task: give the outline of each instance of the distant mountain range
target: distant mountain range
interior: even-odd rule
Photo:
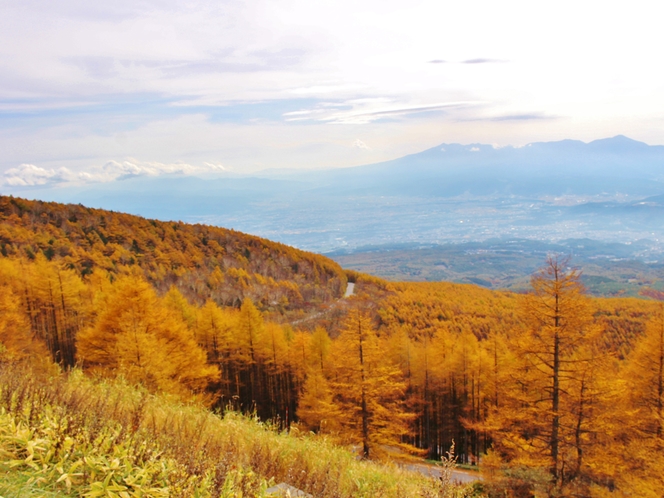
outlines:
[[[572,140],[529,144],[523,147],[497,147],[481,144],[443,144],[413,155],[372,165],[303,174],[304,179],[330,187],[344,186],[356,193],[376,195],[408,195],[446,197],[467,194],[479,196],[496,195],[586,195],[611,194],[652,195],[664,192],[664,146],[652,146],[621,136],[586,143]]]
[[[120,210],[158,219],[208,223],[237,229],[318,252],[398,243],[440,243],[514,236],[540,240],[583,238],[619,242],[648,239],[656,246],[664,241],[664,146],[652,146],[621,136],[586,143],[572,140],[534,143],[521,147],[497,147],[481,144],[442,144],[422,152],[386,162],[357,167],[318,171],[295,171],[213,179],[186,177],[141,177],[90,186],[15,191],[16,195],[47,200],[81,203],[107,209]]]

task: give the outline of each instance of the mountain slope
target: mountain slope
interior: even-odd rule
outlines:
[[[200,303],[211,298],[220,304],[237,306],[248,296],[266,310],[286,312],[329,301],[342,296],[346,286],[346,275],[338,264],[326,258],[277,243],[231,230],[203,225],[189,225],[179,222],[163,222],[115,212],[88,208],[78,205],[50,203],[1,196],[0,201],[0,250],[3,256],[23,255],[33,259],[41,255],[50,260],[59,260],[84,275],[98,269],[119,274],[133,272],[137,267],[159,291],[165,292],[172,284],[191,300]]]

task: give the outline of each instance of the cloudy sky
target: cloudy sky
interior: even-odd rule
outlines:
[[[317,168],[351,166],[395,158],[446,142],[512,144],[573,138],[587,141],[621,134],[652,144],[664,144],[664,69],[661,64],[662,33],[660,16],[651,0],[626,3],[590,1],[459,1],[270,0],[227,1],[117,0],[96,3],[85,0],[0,0],[0,187],[108,181],[134,175],[241,173],[273,168]]]

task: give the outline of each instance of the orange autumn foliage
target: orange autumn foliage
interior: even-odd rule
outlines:
[[[194,337],[180,317],[160,301],[155,292],[145,281],[137,277],[128,276],[121,279],[114,285],[113,292],[107,297],[95,323],[78,334],[76,343],[79,361],[83,367],[103,374],[121,375],[131,382],[140,382],[150,389],[176,393],[201,392],[220,375],[217,368],[207,364],[205,352],[196,344]]]

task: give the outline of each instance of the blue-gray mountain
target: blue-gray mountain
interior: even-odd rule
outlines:
[[[28,197],[76,203],[140,214],[147,217],[209,223],[237,229],[315,251],[327,251],[399,243],[434,244],[516,237],[549,241],[582,238],[624,243],[642,239],[651,246],[653,255],[661,250],[664,239],[664,146],[652,146],[621,136],[586,143],[570,140],[498,148],[481,144],[442,144],[422,152],[386,162],[364,166],[320,171],[296,171],[207,179],[188,177],[142,177],[82,188],[40,189],[3,192]]]
[[[544,195],[569,195],[628,194],[640,196],[664,193],[664,146],[652,146],[621,136],[586,143],[572,140],[529,144],[523,147],[496,147],[480,144],[461,145],[457,144],[443,144],[416,154],[390,161],[372,165],[318,173],[307,177],[333,185],[343,186],[357,193],[389,195],[405,195],[446,197],[467,194],[478,196],[499,195],[537,196]]]

